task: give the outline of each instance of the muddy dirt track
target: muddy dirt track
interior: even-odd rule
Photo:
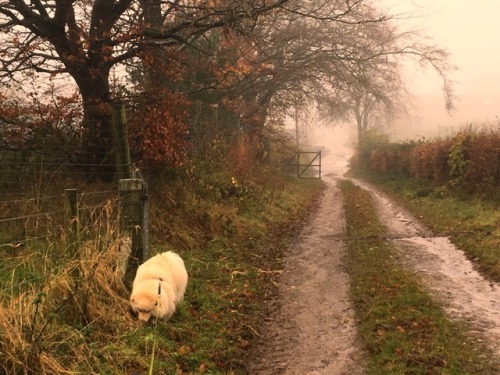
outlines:
[[[296,244],[290,248],[284,259],[284,270],[278,282],[278,295],[271,303],[271,312],[260,328],[261,336],[247,367],[249,374],[258,375],[325,375],[362,374],[366,357],[357,338],[356,327],[347,293],[349,280],[343,265],[345,247],[343,242],[344,224],[341,194],[335,183],[344,173],[346,166],[345,157],[341,155],[333,155],[324,163],[326,190],[317,211],[300,235]],[[456,249],[446,238],[436,237],[415,218],[370,185],[361,181],[353,181],[373,195],[381,218],[390,231],[390,238],[400,251],[400,262],[418,275],[434,296],[442,302],[451,318],[457,318],[468,322],[477,340],[487,342],[500,359],[500,285],[488,281],[478,274],[462,252]]]

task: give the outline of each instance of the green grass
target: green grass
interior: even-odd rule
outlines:
[[[500,209],[497,197],[489,197],[497,199],[488,199],[476,195],[472,196],[461,194],[456,194],[450,191],[444,186],[402,177],[393,178],[389,177],[364,176],[369,180],[383,189],[398,200],[403,205],[415,214],[434,231],[437,235],[448,236],[452,242],[465,252],[469,258],[475,263],[484,275],[496,281],[500,281]]]
[[[185,373],[205,372],[211,374],[245,374],[244,359],[252,339],[256,337],[259,323],[263,316],[265,307],[262,302],[270,292],[272,272],[280,261],[282,252],[299,224],[305,216],[322,186],[318,181],[296,181],[279,194],[274,194],[273,198],[267,197],[259,202],[245,202],[243,210],[232,210],[218,206],[216,210],[224,210],[224,215],[217,215],[226,225],[214,225],[221,231],[203,246],[182,252],[189,272],[190,278],[185,301],[181,304],[179,313],[174,316],[172,323],[161,324],[160,336],[171,338],[158,343],[158,350],[170,354],[157,357],[156,366],[159,373],[169,374],[179,370]],[[136,339],[150,335],[150,328],[138,330]]]
[[[385,239],[386,229],[380,222],[369,194],[346,180],[340,185],[343,192],[346,217],[347,264],[351,280],[350,294],[353,301],[360,332],[370,356],[367,374],[497,374],[494,365],[488,361],[489,354],[486,348],[481,346],[466,335],[466,327],[460,323],[449,321],[438,304],[430,297],[415,275],[399,266],[397,260],[397,250]]]
[[[97,246],[91,241],[81,243],[82,256],[77,259],[79,269],[95,272],[81,272],[78,280],[73,279],[75,263],[69,263],[63,238],[60,244],[37,244],[36,248],[5,250],[0,265],[1,296],[0,313],[0,373],[27,374],[38,371],[48,374],[59,374],[66,371],[94,374],[118,374],[147,373],[155,341],[154,374],[245,374],[244,360],[251,342],[256,335],[266,305],[262,303],[273,291],[273,280],[284,250],[324,187],[318,180],[298,180],[273,172],[272,178],[264,177],[265,184],[241,182],[242,190],[237,196],[222,199],[217,195],[199,195],[181,181],[169,181],[168,185],[151,185],[152,253],[174,250],[184,258],[190,276],[185,298],[170,321],[158,323],[158,333],[155,337],[153,321],[143,326],[129,312],[128,293],[119,280],[113,278],[112,273],[114,230],[101,236]]]

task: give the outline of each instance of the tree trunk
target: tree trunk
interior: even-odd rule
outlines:
[[[355,101],[354,112],[356,120],[358,137],[358,144],[360,143],[363,131],[363,119],[361,105],[361,99],[356,97]]]
[[[144,78],[144,87],[147,95],[160,91],[164,90],[168,81],[166,77],[165,70],[166,52],[154,47],[148,47],[146,42],[143,51],[150,63],[143,60]],[[163,3],[159,0],[139,0],[143,10],[144,24],[151,29],[161,29],[164,20],[162,16],[161,4]]]
[[[120,16],[126,3],[121,1],[121,7],[113,7],[113,1],[103,0],[95,0],[91,14],[89,34],[85,37],[76,21],[74,11],[70,4],[62,1],[56,12],[60,12],[57,24],[47,36],[52,44],[65,67],[68,74],[72,76],[78,86],[82,101],[83,109],[82,132],[80,148],[76,150],[77,158],[86,179],[91,181],[100,180],[107,182],[113,181],[115,169],[113,150],[112,99],[109,80],[112,64],[111,25],[110,20]]]
[[[115,167],[113,151],[112,106],[111,94],[108,80],[109,76],[109,71],[95,75],[90,79],[77,76],[74,77],[80,90],[82,96],[83,110],[84,114],[82,126],[83,131],[78,158],[84,172],[87,180],[101,180],[107,182],[111,182],[114,177]]]

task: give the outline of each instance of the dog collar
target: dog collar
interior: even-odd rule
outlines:
[[[159,278],[158,291],[158,297],[162,296],[161,295],[161,284],[163,280],[161,279],[163,278]]]

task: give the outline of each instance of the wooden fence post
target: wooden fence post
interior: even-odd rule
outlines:
[[[66,198],[65,203],[66,209],[65,209],[69,227],[68,231],[68,237],[70,241],[68,248],[69,251],[72,252],[71,257],[74,258],[77,254],[79,257],[78,250],[79,247],[77,242],[79,238],[80,225],[80,221],[78,205],[77,189],[65,189],[65,196]],[[81,277],[81,273],[79,267],[75,267],[72,271],[71,274],[74,280],[79,280]]]
[[[132,177],[131,172],[131,164],[127,134],[127,129],[125,111],[124,106],[122,102],[115,102],[113,105],[113,114],[112,119],[115,142],[115,152],[116,168],[118,179],[127,179]]]
[[[79,214],[77,196],[77,189],[65,189],[66,205],[66,214],[69,224],[69,237],[71,240],[71,242],[75,242],[78,238],[79,234]]]
[[[139,265],[146,260],[144,241],[144,222],[143,218],[144,212],[144,188],[145,184],[143,180],[138,178],[119,179],[119,196],[121,212],[120,223],[120,230],[122,234],[126,233],[131,239],[131,256],[128,263],[124,279],[126,285],[131,286],[135,274]]]
[[[297,153],[297,177],[300,177],[300,150]]]
[[[148,195],[148,188],[147,184],[143,179],[143,193],[141,198],[142,200],[142,244],[143,248],[142,252],[144,261],[149,258],[149,247],[150,235],[149,218]]]

